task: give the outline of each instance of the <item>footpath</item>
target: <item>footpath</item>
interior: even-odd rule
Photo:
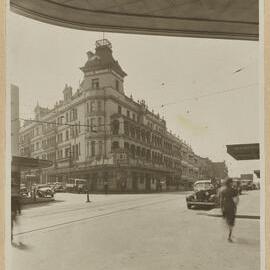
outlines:
[[[237,211],[236,218],[256,219],[260,219],[260,191],[258,190],[253,190],[249,191],[243,191],[242,195],[239,196],[239,203],[237,207]],[[221,214],[221,210],[220,208],[216,208],[207,212],[207,216],[219,217],[223,216]]]

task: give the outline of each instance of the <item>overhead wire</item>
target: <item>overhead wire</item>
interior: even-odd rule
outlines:
[[[171,102],[163,104],[160,105],[161,108],[164,108],[166,106],[177,104],[190,100],[196,100],[207,97],[216,95],[223,94],[228,92],[232,92],[247,88],[251,87],[252,86],[258,85],[258,83],[251,83],[251,84],[239,87],[232,88],[224,90],[213,92],[208,93],[201,95],[196,96],[183,99],[175,102]]]

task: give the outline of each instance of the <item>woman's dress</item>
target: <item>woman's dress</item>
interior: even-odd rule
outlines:
[[[223,216],[229,226],[234,226],[235,222],[236,209],[237,209],[236,205],[233,198],[237,196],[237,191],[231,188],[225,188],[221,193],[221,207]]]

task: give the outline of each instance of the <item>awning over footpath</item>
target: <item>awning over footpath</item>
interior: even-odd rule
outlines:
[[[38,159],[31,158],[27,157],[13,156],[12,159],[12,166],[20,167],[22,169],[30,169],[45,168],[49,167],[53,165],[53,162],[48,160]]]
[[[227,153],[237,160],[256,160],[260,159],[260,150],[259,143],[254,143],[252,144],[239,144],[227,145]]]
[[[108,32],[115,32],[172,36],[213,38],[251,40],[259,40],[259,0],[236,0],[232,1],[224,0],[208,0],[194,1],[180,0],[176,1],[166,0],[142,0],[138,1],[122,0],[123,1],[114,0],[106,1],[80,0],[10,0],[10,5],[12,11],[27,17],[43,22],[75,29]]]

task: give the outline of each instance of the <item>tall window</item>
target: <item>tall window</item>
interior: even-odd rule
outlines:
[[[74,128],[73,125],[70,129],[70,138],[74,138],[75,134],[74,136]]]
[[[79,157],[79,146],[77,143],[75,149],[76,149],[75,151],[75,155],[76,161]]]
[[[73,116],[75,115],[73,114],[74,112],[72,109],[70,112],[70,116],[69,120],[72,121],[74,120]]]
[[[91,156],[95,156],[95,141],[92,141],[91,144]]]
[[[60,144],[63,140],[63,134],[61,132],[59,135],[59,142]]]
[[[66,140],[69,140],[69,130],[66,130]]]
[[[90,111],[91,113],[94,112],[94,106],[95,102],[93,101],[91,101],[90,104]]]
[[[114,141],[112,144],[112,150],[118,149],[119,147],[119,142],[118,141]]]
[[[99,113],[101,110],[101,101],[98,101],[97,106],[99,107],[97,109]]]
[[[101,130],[102,128],[102,119],[100,116],[98,119],[98,129]]]
[[[117,79],[115,82],[115,87],[118,92],[119,90],[119,81]]]
[[[91,131],[94,131],[96,127],[94,126],[96,126],[95,123],[95,118],[91,118],[90,120],[91,122],[90,123]]]
[[[121,114],[122,113],[122,109],[120,105],[118,105],[118,113]]]
[[[73,120],[77,120],[78,117],[77,112],[77,108],[74,108],[73,111]]]
[[[115,135],[119,134],[119,125],[120,125],[118,120],[114,120],[112,123],[112,134]]]
[[[102,141],[99,141],[98,147],[99,149],[99,155],[102,155],[102,149],[103,151],[102,146]]]
[[[71,152],[70,154],[71,150],[70,152],[71,149],[69,148],[65,148],[65,155],[66,159],[67,157],[71,157],[70,156]]]
[[[90,121],[91,120],[87,119],[87,125],[86,130],[89,131]]]
[[[130,118],[130,112],[131,111],[127,110],[127,117]]]
[[[92,89],[99,89],[99,79],[92,79]]]

